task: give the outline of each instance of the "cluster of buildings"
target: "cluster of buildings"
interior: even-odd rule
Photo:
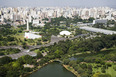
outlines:
[[[26,24],[26,19],[30,20],[29,21],[29,23],[31,23],[35,26],[41,25],[39,26],[44,26],[45,21],[46,22],[50,22],[51,20],[51,18],[59,17],[61,16],[73,18],[73,17],[78,15],[79,16],[83,19],[90,19],[88,18],[92,17],[96,19],[103,19],[112,20],[116,20],[116,10],[108,7],[101,7],[85,8],[81,8],[65,7],[38,7],[34,8],[26,7],[16,7],[18,8],[10,7],[4,8],[6,7],[2,8],[0,8],[0,24],[5,24],[6,22],[4,21],[9,21],[10,23],[10,20],[13,24],[17,25],[21,25]],[[48,19],[45,19],[46,18]]]

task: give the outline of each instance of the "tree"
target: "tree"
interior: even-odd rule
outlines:
[[[99,51],[103,48],[102,43],[98,41],[98,42],[93,43],[93,47],[94,51]]]
[[[24,42],[22,47],[25,49],[28,49],[29,48],[25,42]]]
[[[44,56],[40,53],[42,52],[37,52],[37,58],[42,58]]]
[[[10,70],[6,72],[8,73],[7,74],[6,77],[19,77],[20,75],[18,71],[19,70]]]
[[[26,49],[30,48],[26,45],[23,45],[24,50],[25,49]]]
[[[69,65],[72,66],[74,64],[76,64],[76,61],[73,61],[73,60],[69,62]]]
[[[116,66],[115,66],[113,68],[116,72]]]
[[[63,53],[64,52],[57,49],[54,53],[57,58],[61,57],[59,56],[63,54]]]
[[[4,67],[0,66],[0,77],[6,77],[7,71],[8,70]]]
[[[80,66],[82,69],[86,69],[87,67],[88,66],[84,63],[85,64],[81,64]]]
[[[30,64],[34,61],[33,60],[32,56],[26,55],[21,57],[24,63],[29,64]]]
[[[64,64],[68,65],[70,61],[69,59],[64,59],[63,62]]]
[[[111,77],[111,75],[107,74],[101,74],[97,77]]]
[[[16,62],[12,62],[12,66],[15,68],[20,68],[20,64],[17,60]]]
[[[102,73],[105,73],[106,72],[105,68],[102,67],[101,70]]]
[[[32,69],[28,67],[24,68],[25,73],[26,72],[28,72],[32,71]]]
[[[85,72],[80,66],[77,70],[78,73],[81,74]]]
[[[82,73],[81,76],[82,77],[89,77],[88,74],[89,73],[84,72],[86,73]]]
[[[90,69],[92,72],[92,65],[88,65],[87,69],[88,68],[89,71]]]
[[[94,18],[92,17],[91,16],[88,20],[89,22],[93,22]]]
[[[10,57],[7,56],[0,58],[0,65],[8,64],[8,63],[12,62],[12,58]]]
[[[76,67],[73,67],[75,71],[77,71],[79,67],[78,66],[74,66]]]
[[[92,76],[95,77],[99,77],[100,73],[101,72],[97,72]]]

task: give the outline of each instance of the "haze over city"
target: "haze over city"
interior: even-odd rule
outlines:
[[[0,0],[0,77],[116,77],[116,0]]]
[[[0,6],[9,6],[13,7],[26,6],[32,7],[45,6],[46,8],[46,6],[50,7],[54,6],[54,7],[58,6],[59,7],[67,6],[74,7],[98,7],[103,6],[101,7],[105,6],[112,7],[112,8],[116,8],[115,0],[0,0]]]

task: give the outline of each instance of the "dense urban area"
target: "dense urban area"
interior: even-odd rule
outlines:
[[[18,8],[10,7],[3,7],[1,8],[0,9],[0,77],[26,77],[33,73],[33,72],[40,70],[47,65],[53,62],[57,62],[59,63],[68,70],[78,77],[116,77],[116,10],[112,8],[106,7],[83,8],[63,7],[38,7],[34,8],[24,7],[16,7]]]

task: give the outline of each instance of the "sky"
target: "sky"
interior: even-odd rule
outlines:
[[[69,7],[95,7],[106,6],[114,8],[116,8],[116,0],[0,0],[0,6],[5,6],[16,7],[23,6],[36,7],[43,6],[48,7],[46,6],[51,7],[53,6],[54,7],[58,6],[57,7],[71,6]]]

